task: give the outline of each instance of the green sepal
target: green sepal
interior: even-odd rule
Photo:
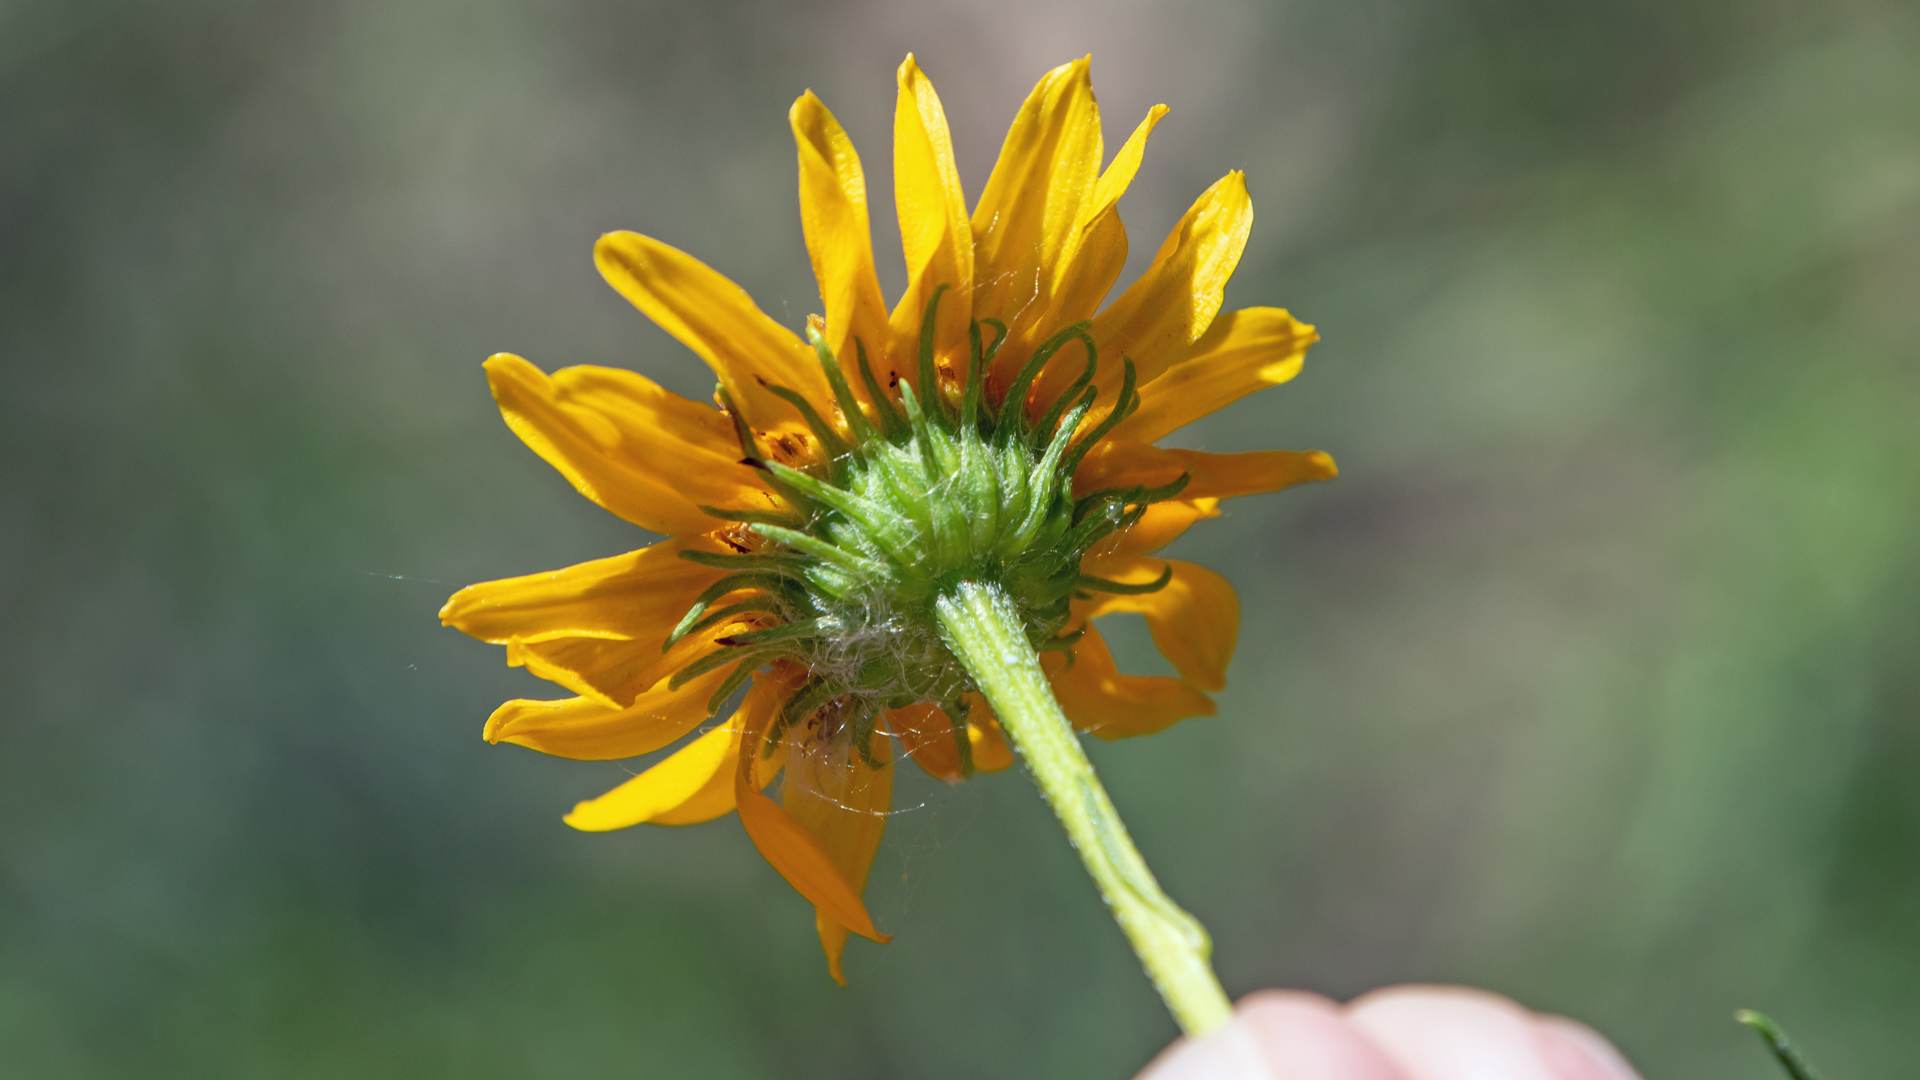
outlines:
[[[884,527],[892,514],[884,508],[840,487],[820,481],[801,472],[775,462],[766,462],[769,472],[813,500],[847,516],[871,531]]]
[[[808,561],[792,554],[782,553],[721,553],[693,550],[680,552],[679,558],[698,564],[724,570],[764,570],[797,578],[803,576],[809,565]]]
[[[1144,584],[1126,584],[1083,573],[1078,574],[1075,579],[1075,587],[1088,590],[1124,595],[1145,595],[1160,591],[1172,580],[1173,572],[1171,565],[1167,564],[1164,569],[1162,575],[1153,582]]]
[[[973,776],[976,769],[968,729],[968,720],[972,705],[962,699],[940,704],[941,711],[948,717],[955,744],[961,779],[967,779]]]
[[[1069,406],[1073,405],[1090,386],[1097,370],[1097,352],[1091,344],[1091,338],[1085,338],[1089,343],[1087,361],[1082,373],[1063,393],[1058,396],[1035,428],[1034,433],[1037,437],[1056,441],[1063,432],[1070,436],[1076,425],[1063,425],[1058,431],[1055,426],[1061,419],[1061,415]]]
[[[755,659],[763,662],[776,656],[784,654],[785,650],[773,647],[757,648],[744,648],[722,647],[699,658],[672,675],[668,682],[669,690],[675,690],[692,679],[721,667],[737,659]]]
[[[734,616],[750,612],[760,611],[778,615],[783,613],[783,606],[773,597],[764,594],[735,603],[706,615],[690,625],[685,625],[687,621],[683,616],[682,624],[685,628],[678,626],[668,639],[663,651],[686,636],[706,630]],[[689,615],[697,615],[703,608],[689,610]]]
[[[1191,474],[1183,472],[1179,477],[1165,485],[1153,489],[1137,485],[1130,488],[1111,488],[1101,489],[1081,497],[1075,502],[1074,521],[1080,521],[1087,512],[1106,502],[1122,506],[1143,506],[1171,499],[1181,493],[1191,481]]]
[[[871,745],[878,709],[876,704],[865,699],[860,699],[855,706],[857,711],[850,727],[852,743],[862,760],[870,769],[877,770],[885,766],[873,757]]]
[[[788,388],[770,384],[765,386],[768,391],[793,406],[800,414],[822,447],[832,468],[849,453],[851,448],[802,395]]]
[[[758,648],[775,643],[819,635],[822,630],[830,627],[830,623],[820,618],[815,618],[786,623],[716,639],[716,644],[727,647],[747,647]]]
[[[1026,431],[1025,400],[1027,393],[1043,368],[1066,343],[1077,338],[1082,341],[1090,354],[1097,353],[1097,348],[1088,332],[1092,325],[1089,320],[1070,325],[1056,333],[1035,350],[1010,384],[1002,398],[998,422],[1001,432],[1010,431],[1023,437]]]
[[[886,570],[884,566],[847,548],[794,529],[768,524],[756,524],[751,527],[755,533],[801,552],[834,562],[849,570],[885,576]]]
[[[699,505],[697,508],[706,514],[719,520],[733,522],[767,524],[790,527],[801,524],[800,519],[790,512],[767,510],[730,509]]]
[[[856,337],[855,342],[859,369],[863,383],[878,414],[883,437],[889,440],[897,440],[907,435],[907,428],[903,419],[894,407],[890,398],[877,380],[871,367],[862,341]]]
[[[1138,406],[1138,398],[1135,392],[1136,368],[1131,359],[1123,354],[1123,381],[1113,408],[1095,429],[1077,444],[1063,463],[1063,469],[1068,475],[1072,475],[1091,448],[1107,435]]]
[[[727,575],[711,584],[696,597],[683,617],[661,646],[663,653],[689,633],[694,632],[697,624],[709,607],[721,597],[735,591],[748,588],[777,589],[792,584],[781,575],[752,571],[743,571]]]
[[[823,337],[813,326],[808,325],[808,336],[856,445],[864,443],[876,435],[877,430],[863,413],[830,347]]]
[[[940,391],[938,373],[933,354],[938,308],[943,295],[950,287],[946,282],[935,287],[925,308],[918,345],[918,375],[920,392],[928,408],[934,411],[933,420],[943,424],[947,420],[943,396]],[[909,417],[912,417],[912,406],[908,405]],[[906,389],[903,385],[903,400],[906,399]]]
[[[770,757],[785,731],[795,723],[803,720],[820,707],[838,695],[839,691],[817,675],[811,676],[785,703],[771,726],[761,750],[762,757]]]
[[[709,718],[718,713],[728,698],[762,666],[763,661],[754,657],[748,657],[740,662],[709,698],[706,709]]]

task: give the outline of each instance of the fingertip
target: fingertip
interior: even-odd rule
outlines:
[[[1614,1045],[1597,1031],[1587,1025],[1563,1016],[1541,1015],[1536,1018],[1537,1035],[1542,1045],[1542,1053],[1556,1069],[1561,1080],[1641,1080],[1640,1074]]]
[[[1249,995],[1238,1002],[1236,1023],[1246,1029],[1257,1046],[1269,1075],[1275,1080],[1405,1080],[1391,1061],[1349,1023],[1345,1010],[1333,1000],[1320,995],[1299,991],[1263,990]]]
[[[1257,1040],[1237,1016],[1224,1027],[1199,1039],[1179,1038],[1159,1055],[1137,1076],[1135,1080],[1274,1080],[1265,1065]]]
[[[1372,992],[1350,1003],[1347,1013],[1350,1024],[1396,1065],[1406,1080],[1559,1080],[1541,1056],[1533,1015],[1509,999],[1488,992],[1459,987],[1403,986]]]

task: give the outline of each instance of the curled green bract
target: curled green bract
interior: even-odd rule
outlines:
[[[718,640],[723,647],[677,672],[677,683],[734,663],[711,701],[715,710],[762,664],[784,657],[805,665],[809,679],[780,712],[776,731],[835,701],[841,722],[868,729],[879,711],[923,701],[941,702],[949,716],[964,715],[964,696],[979,689],[939,634],[932,604],[961,581],[990,582],[1010,599],[1034,649],[1062,649],[1072,600],[1091,591],[1148,592],[1167,584],[1123,585],[1080,573],[1088,550],[1138,520],[1150,503],[1177,495],[1186,479],[1158,488],[1105,489],[1075,498],[1072,473],[1093,446],[1139,405],[1132,363],[1126,360],[1123,385],[1098,422],[1088,423],[1100,404],[1093,380],[1099,355],[1086,322],[1066,326],[1037,349],[1001,395],[989,394],[984,375],[1006,333],[997,323],[972,323],[970,360],[964,380],[945,379],[934,358],[932,335],[945,286],[935,290],[924,311],[916,383],[896,379],[897,406],[859,348],[858,365],[868,401],[859,401],[819,332],[810,335],[845,426],[838,428],[796,392],[773,385],[766,389],[792,404],[825,451],[822,463],[800,470],[763,457],[744,423],[737,426],[747,463],[762,471],[790,508],[787,512],[710,508],[716,518],[743,523],[759,543],[731,553],[687,551],[681,557],[730,572],[696,599],[664,646],[747,610],[776,615],[779,625]],[[1084,365],[1078,377],[1050,402],[1028,401],[1046,366],[1078,358]]]

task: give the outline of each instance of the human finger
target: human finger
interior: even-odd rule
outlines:
[[[1304,992],[1269,990],[1250,995],[1239,1002],[1234,1019],[1224,1028],[1199,1040],[1179,1040],[1148,1067],[1136,1080],[1404,1080],[1386,1056],[1350,1025],[1342,1007],[1325,997]]]
[[[1496,994],[1462,987],[1407,986],[1375,991],[1348,1005],[1349,1022],[1397,1065],[1407,1080],[1640,1080],[1631,1067],[1592,1030],[1558,1018],[1553,1023]]]
[[[1324,996],[1296,991],[1264,990],[1241,999],[1236,1008],[1236,1021],[1253,1035],[1271,1080],[1404,1080],[1403,1074],[1380,1049],[1353,1027],[1343,1007]]]

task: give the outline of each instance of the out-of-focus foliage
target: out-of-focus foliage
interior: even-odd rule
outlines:
[[[1247,502],[1176,550],[1228,573],[1247,602],[1242,645],[1220,718],[1094,751],[1168,888],[1211,926],[1230,990],[1285,983],[1343,995],[1397,979],[1473,981],[1595,1022],[1654,1075],[1714,1080],[1764,1073],[1735,1005],[1778,1015],[1838,1078],[1900,1074],[1920,1046],[1920,284],[1920,26],[1910,5],[1524,0],[881,4],[39,2],[0,6],[0,685],[0,1074],[39,1077],[1123,1077],[1173,1032],[1044,808],[1017,773],[903,796],[869,899],[895,944],[851,947],[846,992],[825,978],[807,909],[723,822],[697,829],[575,835],[558,816],[624,768],[553,761],[478,739],[492,705],[542,686],[432,617],[454,586],[620,551],[644,539],[575,495],[499,423],[477,363],[504,348],[543,364],[625,364],[699,396],[705,372],[595,278],[590,242],[611,228],[644,230],[708,258],[792,326],[817,307],[796,216],[787,104],[811,85],[847,122],[885,206],[893,66],[913,48],[946,98],[969,191],[977,194],[1014,106],[1046,67],[1091,50],[1111,145],[1157,100],[1174,107],[1126,204],[1137,265],[1208,181],[1246,167],[1259,218],[1230,304],[1283,303],[1325,333],[1298,382],[1233,408],[1189,437],[1212,450],[1318,446],[1341,461],[1338,483]],[[890,215],[876,212],[884,272],[901,279]]]

